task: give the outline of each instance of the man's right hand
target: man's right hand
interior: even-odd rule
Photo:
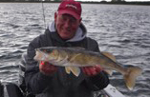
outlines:
[[[58,69],[59,68],[55,66],[50,64],[49,62],[45,62],[41,61],[39,65],[39,69],[41,73],[42,72],[44,74],[49,76],[56,72]]]

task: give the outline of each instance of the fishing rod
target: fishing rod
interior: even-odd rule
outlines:
[[[46,30],[47,25],[46,25],[45,12],[43,1],[45,0],[41,0],[42,5],[42,9],[43,19],[45,28]]]

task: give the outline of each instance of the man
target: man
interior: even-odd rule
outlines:
[[[36,38],[30,43],[27,51],[26,64],[25,80],[28,91],[29,91],[36,95],[36,97],[93,97],[91,92],[95,91],[100,90],[104,88],[109,84],[109,80],[107,75],[99,66],[89,67],[82,67],[81,70],[82,70],[81,74],[77,77],[72,74],[67,74],[65,71],[64,67],[58,67],[46,62],[43,62],[39,63],[32,58],[35,56],[35,49],[37,48],[50,46],[65,47],[82,47],[88,50],[99,52],[99,50],[98,45],[96,41],[86,36],[86,30],[85,26],[81,23],[81,6],[79,2],[76,2],[72,0],[70,1],[62,1],[56,13],[55,14],[55,19],[53,23],[46,30],[44,34],[39,36]]]

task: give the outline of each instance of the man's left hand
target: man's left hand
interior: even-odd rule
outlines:
[[[101,72],[103,70],[100,65],[97,65],[95,66],[83,67],[81,68],[84,74],[88,76],[94,76]]]

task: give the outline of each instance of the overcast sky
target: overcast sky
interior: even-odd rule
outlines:
[[[78,1],[112,1],[110,0],[75,0]],[[150,1],[150,0],[124,0],[127,1]]]

